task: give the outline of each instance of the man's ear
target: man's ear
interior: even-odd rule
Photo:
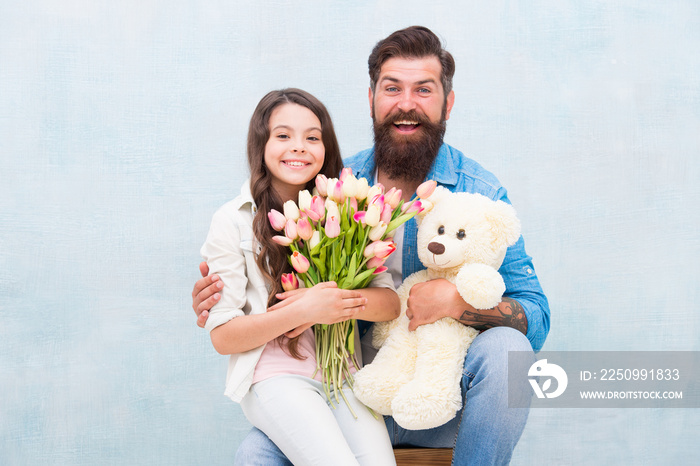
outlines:
[[[445,107],[445,120],[448,120],[453,106],[454,105],[455,95],[454,91],[452,89],[448,95],[446,100]]]
[[[373,92],[371,87],[369,87],[368,91],[368,95],[370,112],[370,116],[373,118],[374,115],[373,110]]]

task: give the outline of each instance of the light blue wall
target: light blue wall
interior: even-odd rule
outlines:
[[[545,350],[699,350],[700,254],[700,5],[695,1],[448,1],[360,2],[137,0],[110,2],[86,0],[2,0],[0,10],[0,464],[229,464],[248,426],[238,407],[222,395],[226,359],[214,353],[206,333],[195,326],[189,293],[198,274],[199,250],[214,210],[236,194],[245,174],[243,151],[248,120],[258,99],[270,89],[294,85],[311,91],[329,106],[346,156],[371,144],[365,61],[375,41],[402,27],[421,23],[439,33],[457,60],[456,101],[445,139],[495,172],[506,186],[524,224],[524,235],[552,307],[552,326]],[[512,464],[698,464],[699,410],[571,410],[534,410]]]

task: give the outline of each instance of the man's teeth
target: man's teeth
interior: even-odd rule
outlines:
[[[393,124],[398,125],[410,125],[415,126],[419,124],[418,122],[405,120],[400,120],[402,121],[397,121]]]

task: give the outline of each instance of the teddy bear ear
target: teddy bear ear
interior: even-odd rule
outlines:
[[[425,216],[440,202],[448,195],[452,193],[448,189],[441,186],[436,186],[434,190],[430,196],[421,200],[422,208],[420,212],[416,214],[416,219],[419,226]]]
[[[493,208],[488,210],[486,215],[489,221],[493,226],[496,233],[495,237],[499,247],[506,248],[516,243],[520,236],[521,232],[521,225],[514,208],[509,204],[500,200],[495,202]]]

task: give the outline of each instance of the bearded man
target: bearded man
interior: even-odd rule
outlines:
[[[453,420],[434,429],[411,431],[400,428],[390,416],[385,419],[394,446],[408,446],[453,448],[453,464],[507,464],[525,426],[529,408],[509,408],[507,368],[509,351],[531,352],[541,349],[549,329],[549,307],[521,238],[508,251],[499,272],[504,278],[506,289],[502,302],[491,310],[477,310],[464,302],[453,284],[441,279],[418,284],[411,289],[407,309],[410,330],[448,316],[482,331],[474,340],[465,359],[462,382],[463,408]],[[445,130],[455,99],[452,83],[455,67],[453,56],[444,49],[438,37],[427,28],[416,26],[397,31],[376,44],[368,60],[370,80],[369,101],[374,127],[374,146],[344,161],[357,176],[402,190],[404,200],[408,200],[422,181],[432,179],[453,192],[468,192],[482,194],[494,200],[509,202],[505,190],[495,176],[454,148],[442,142]],[[397,286],[406,277],[423,268],[416,252],[417,223],[412,219],[394,235],[397,249],[387,264]],[[235,464],[286,465],[291,464],[265,435],[254,428],[238,448]],[[207,277],[206,264],[199,264],[202,276],[193,289],[193,305],[200,327],[206,320],[208,311],[219,299],[220,283],[215,276]],[[370,325],[363,325],[360,332],[365,335]],[[368,353],[364,351],[365,364],[369,362]]]

